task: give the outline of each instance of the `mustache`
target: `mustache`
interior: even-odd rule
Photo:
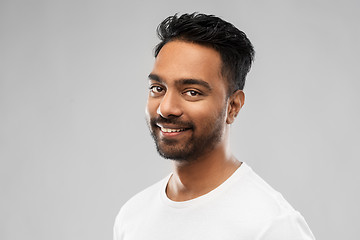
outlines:
[[[192,122],[188,121],[183,121],[176,118],[163,118],[162,116],[158,116],[158,117],[151,118],[150,121],[151,126],[156,127],[157,127],[157,124],[171,124],[180,126],[186,128],[194,128],[194,124]]]

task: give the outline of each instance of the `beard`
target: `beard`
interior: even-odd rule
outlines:
[[[224,122],[225,108],[222,112],[210,119],[204,119],[201,124],[197,125],[190,121],[182,121],[175,117],[173,118],[164,118],[160,116],[147,120],[150,131],[155,143],[157,151],[163,158],[178,161],[186,161],[188,162],[193,161],[213,150],[223,137],[224,131]],[[178,140],[176,139],[160,138],[160,130],[157,124],[167,124],[165,123],[186,127],[191,133],[190,137]]]

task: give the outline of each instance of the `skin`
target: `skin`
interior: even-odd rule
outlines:
[[[163,47],[155,60],[153,69],[149,76],[150,90],[146,110],[146,114],[150,129],[162,151],[167,154],[184,151],[190,147],[194,138],[203,139],[209,138],[212,130],[217,129],[216,140],[208,142],[209,147],[203,149],[197,154],[192,154],[183,159],[173,161],[173,174],[168,183],[166,191],[168,197],[174,201],[186,201],[206,194],[223,183],[242,164],[231,153],[229,142],[230,125],[234,122],[235,118],[243,105],[245,97],[243,91],[238,90],[229,97],[227,93],[228,85],[221,73],[222,60],[219,53],[210,47],[182,41],[176,40],[168,43]],[[164,119],[168,122],[152,126],[150,122],[154,119]],[[181,130],[183,131],[170,133],[162,131],[160,127]]]

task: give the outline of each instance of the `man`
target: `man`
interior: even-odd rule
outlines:
[[[174,171],[166,178],[136,195],[123,206],[116,219],[114,227],[114,240],[206,239],[249,240],[274,240],[315,239],[302,216],[290,206],[282,196],[268,185],[245,164],[236,159],[232,154],[229,145],[230,126],[234,121],[244,103],[244,94],[243,89],[246,75],[250,69],[254,56],[253,46],[245,35],[231,24],[215,16],[194,13],[168,17],[158,26],[158,34],[161,40],[155,50],[155,64],[149,76],[149,94],[146,111],[148,125],[160,155],[173,161]]]

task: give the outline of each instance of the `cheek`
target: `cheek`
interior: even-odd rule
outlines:
[[[155,101],[150,99],[148,99],[145,109],[145,113],[148,118],[151,116],[155,116],[154,115],[157,111],[157,105]]]
[[[224,122],[226,121],[225,116],[226,109],[226,105],[222,104],[219,104],[219,102],[209,102],[206,104],[201,104],[189,106],[187,111],[186,112],[188,113],[188,117],[199,127],[203,127],[216,124],[216,122]]]

